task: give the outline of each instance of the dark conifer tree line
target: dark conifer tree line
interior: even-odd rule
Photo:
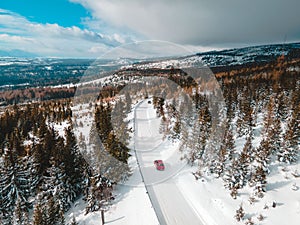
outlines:
[[[92,188],[90,180],[97,182],[97,190],[101,195],[105,187],[106,192],[111,193],[112,187],[109,180],[90,170],[80,152],[74,132],[71,120],[72,114],[70,106],[70,101],[53,101],[9,107],[0,117],[0,147],[1,157],[0,172],[1,176],[0,181],[0,224],[36,224],[40,225],[65,224],[64,213],[70,208],[72,203],[81,196],[84,196],[88,203],[90,198],[94,198],[94,193],[88,190]],[[65,121],[69,121],[62,137],[53,127],[53,123],[59,124]],[[29,218],[29,212],[33,212],[33,218]]]

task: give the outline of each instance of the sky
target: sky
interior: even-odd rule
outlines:
[[[0,4],[0,51],[7,51],[18,50],[35,54],[39,56],[60,57],[98,57],[115,47],[128,43],[146,40],[158,40],[167,41],[182,45],[192,51],[197,52],[208,50],[274,43],[295,42],[300,41],[300,17],[298,13],[300,6],[300,0],[255,0],[249,1],[243,0],[122,0],[1,0]]]

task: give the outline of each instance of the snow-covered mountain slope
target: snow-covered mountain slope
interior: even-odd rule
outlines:
[[[168,139],[164,139],[159,131],[160,123],[160,118],[156,116],[156,112],[151,103],[153,99],[147,99],[136,104],[129,117],[131,127],[135,127],[135,132],[131,141],[132,156],[129,163],[133,173],[127,182],[121,185],[117,185],[115,192],[116,198],[112,206],[105,214],[106,221],[111,224],[137,224],[141,225],[164,224],[219,225],[223,224],[234,225],[243,224],[251,219],[254,224],[267,225],[281,225],[287,222],[291,225],[297,225],[300,218],[300,200],[299,195],[300,179],[297,171],[300,171],[300,162],[291,165],[287,165],[277,162],[270,165],[270,174],[267,179],[267,191],[264,198],[253,198],[251,187],[243,188],[235,200],[231,197],[222,180],[215,177],[208,171],[200,176],[194,175],[198,169],[196,165],[191,167],[181,160],[178,148],[180,140],[173,142]],[[101,215],[99,211],[84,216],[84,204],[81,200],[68,212],[67,218],[71,219],[74,215],[79,224],[100,224]],[[261,116],[254,130],[253,146],[257,147],[261,140],[262,120]],[[166,167],[165,171],[157,171],[152,162],[156,159],[162,159]],[[236,211],[241,204],[246,214],[241,222],[237,222],[235,218]],[[236,151],[241,152],[245,143],[244,137],[235,137]]]
[[[289,54],[292,50],[300,48],[300,43],[293,43],[291,44],[285,44],[267,45],[250,47],[231,49],[220,51],[215,51],[197,54],[205,64],[212,67],[215,66],[241,65],[241,64],[257,62],[255,63],[267,62],[275,59],[280,56]]]
[[[187,56],[174,58],[172,59],[144,60],[123,66],[123,68],[134,68],[141,69],[156,68],[167,69],[173,67],[183,67],[186,65],[194,65],[212,67],[234,66],[247,64],[250,63],[256,63],[256,64],[268,62],[276,60],[279,57],[283,55],[286,56],[288,55],[299,54],[300,43],[293,43],[291,44],[280,44],[272,45],[254,46],[242,48],[224,50],[220,51],[215,51],[205,52]]]

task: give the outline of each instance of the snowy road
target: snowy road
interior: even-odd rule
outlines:
[[[172,145],[169,141],[163,141],[162,135],[159,133],[160,119],[156,117],[156,113],[152,104],[148,104],[148,101],[144,101],[135,108],[135,134],[134,138],[136,154],[143,180],[147,189],[149,197],[161,225],[180,225],[184,224],[193,225],[201,225],[202,224],[200,217],[189,203],[184,197],[176,185],[176,175],[185,165],[180,159],[176,145]],[[165,164],[165,171],[159,171],[154,168],[153,161],[156,159],[162,159]]]

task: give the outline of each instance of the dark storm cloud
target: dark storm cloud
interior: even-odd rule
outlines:
[[[117,27],[129,29],[145,36],[146,38],[167,40],[183,44],[194,45],[215,45],[264,43],[277,42],[282,42],[286,36],[288,41],[295,41],[300,40],[300,18],[299,14],[300,4],[300,0],[289,0],[285,1],[277,0],[201,0],[151,0],[100,0],[96,1],[92,0],[70,0],[74,2],[79,2],[91,10],[95,19],[104,20]]]

